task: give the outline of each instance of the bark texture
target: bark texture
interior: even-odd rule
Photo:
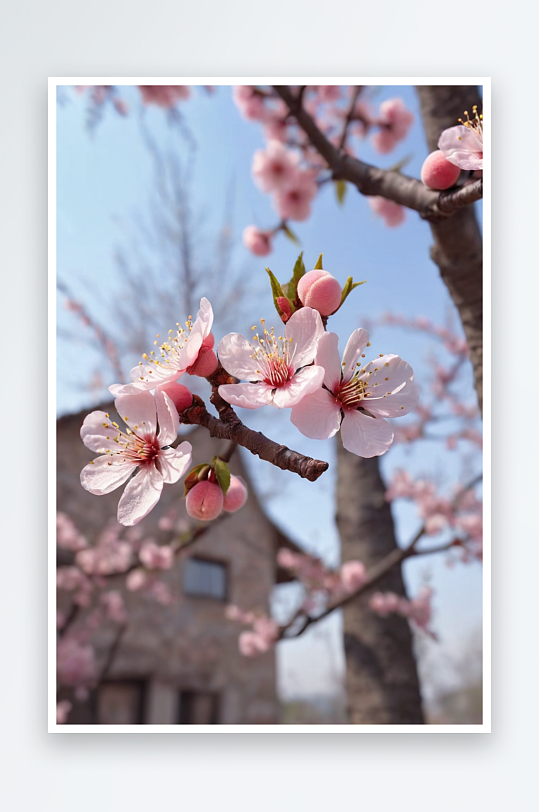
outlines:
[[[430,223],[434,242],[431,252],[432,259],[439,267],[441,276],[458,310],[469,347],[470,357],[474,371],[474,380],[480,408],[482,409],[483,379],[482,236],[473,206],[465,206],[445,220]],[[441,131],[457,124],[466,109],[471,112],[473,104],[480,104],[480,96],[477,88],[473,86],[417,86],[423,121],[429,149],[436,150]]]
[[[395,614],[385,618],[378,616],[369,609],[367,596],[359,596],[343,608],[349,718],[351,724],[424,724],[418,676],[412,644],[412,636],[407,620]],[[380,475],[378,458],[364,459],[347,452],[338,438],[337,524],[342,544],[342,560],[360,559],[368,569],[397,548],[390,506],[385,499],[385,486]],[[406,596],[400,565],[395,567],[376,586],[381,591],[390,591]]]

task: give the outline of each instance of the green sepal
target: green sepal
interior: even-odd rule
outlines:
[[[230,486],[231,477],[230,470],[226,462],[225,462],[218,457],[214,457],[212,461],[212,467],[215,473],[218,483],[222,490],[225,496]]]
[[[353,282],[353,277],[349,276],[344,286],[342,291],[341,302],[341,307],[344,302],[352,290],[360,285],[365,284],[367,280],[363,280],[362,282]]]
[[[291,241],[298,245],[300,244],[300,242],[298,238],[294,233],[289,227],[287,224],[282,224],[281,229]]]
[[[320,254],[318,259],[314,267],[315,270],[319,269],[323,269],[322,262],[323,254]]]
[[[296,308],[294,304],[297,298],[297,286],[300,280],[306,271],[303,259],[303,252],[301,252],[295,264],[290,282],[282,286],[284,292],[290,303],[292,313],[294,313]]]
[[[339,178],[335,183],[335,188],[338,204],[343,205],[345,198],[347,190],[347,185],[345,181]]]
[[[266,270],[269,275],[274,303],[278,310],[277,302],[277,298],[285,296],[279,282],[273,273],[270,269],[266,267]]]
[[[204,463],[196,466],[189,472],[184,481],[184,498],[193,487],[200,482],[206,479],[210,469],[210,464]]]

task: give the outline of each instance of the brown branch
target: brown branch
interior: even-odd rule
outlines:
[[[479,199],[482,195],[482,181],[470,185],[474,188],[464,194],[462,189],[442,193],[430,190],[419,180],[395,171],[380,169],[351,156],[342,154],[340,150],[331,143],[304,108],[300,106],[287,86],[274,86],[275,90],[288,106],[290,111],[315,148],[325,160],[331,170],[334,179],[342,179],[354,184],[363,195],[384,197],[410,209],[417,211],[424,219],[435,222],[445,219],[459,209]]]

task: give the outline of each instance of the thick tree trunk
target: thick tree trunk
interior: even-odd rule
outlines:
[[[445,220],[431,225],[434,242],[431,252],[432,259],[438,265],[441,275],[458,310],[468,344],[479,405],[482,410],[483,365],[482,314],[482,238],[473,206],[466,206]],[[417,86],[429,150],[436,150],[441,131],[457,124],[466,109],[471,112],[473,104],[480,104],[478,89],[473,86]]]
[[[350,724],[420,724],[424,723],[416,664],[412,646],[412,636],[407,620],[397,614],[382,618],[369,609],[367,596],[361,596],[343,608],[345,649],[347,666],[347,688]],[[359,559],[368,568],[397,548],[390,506],[385,499],[385,487],[380,475],[378,458],[364,459],[347,452],[338,439],[337,523],[342,545],[342,560]],[[395,567],[378,586],[380,590],[406,595],[400,567]]]

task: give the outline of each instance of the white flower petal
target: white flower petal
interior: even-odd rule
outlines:
[[[315,364],[321,366],[325,369],[325,373],[323,383],[332,393],[340,383],[341,379],[341,362],[338,350],[338,336],[333,333],[325,333],[320,339],[318,344]]]
[[[273,405],[279,408],[289,408],[294,406],[300,402],[303,398],[321,388],[324,377],[324,367],[312,365],[304,368],[299,372],[294,375],[290,382],[281,387],[276,389],[273,396]]]
[[[165,483],[173,483],[177,482],[190,466],[192,458],[192,447],[190,443],[186,441],[179,445],[176,449],[171,448],[160,451],[158,466],[160,469]]]
[[[83,442],[88,448],[97,453],[103,454],[107,451],[118,451],[117,445],[113,439],[117,434],[117,430],[111,425],[111,421],[107,414],[99,410],[93,412],[86,416],[80,431],[80,435]]]
[[[126,481],[136,466],[130,462],[124,462],[110,455],[106,455],[98,457],[82,469],[80,477],[81,484],[86,490],[95,495],[104,495],[114,490]]]
[[[192,362],[186,353],[186,349],[184,348],[176,354],[169,354],[169,364],[164,358],[159,360],[159,364],[138,365],[131,370],[130,375],[132,380],[130,384],[124,385],[121,390],[116,386],[116,394],[131,394],[131,388],[134,387],[136,391],[143,391],[153,389],[157,386],[170,382],[175,381],[185,373],[186,369]],[[200,348],[201,340],[196,351],[195,360]],[[110,387],[108,391],[113,391]]]
[[[135,394],[123,395],[118,396],[115,401],[115,406],[119,416],[129,427],[133,431],[140,437],[155,437],[157,425],[156,420],[156,403],[152,394],[148,391],[140,391]]]
[[[356,363],[360,360],[361,356],[369,341],[369,335],[368,331],[362,328],[358,328],[351,334],[344,351],[342,373],[343,371],[343,379],[348,379],[352,374]]]
[[[159,426],[158,441],[161,447],[168,445],[176,439],[179,427],[179,416],[176,408],[169,396],[161,390],[156,390],[154,395]]]
[[[322,440],[333,436],[339,429],[341,421],[341,412],[340,405],[326,389],[319,389],[314,393],[302,399],[291,411],[291,422],[298,428],[301,433],[310,438]]]
[[[393,432],[390,425],[384,419],[369,417],[359,411],[345,409],[341,429],[341,434],[343,445],[346,449],[363,458],[369,458],[382,455],[388,450],[393,440]]]
[[[286,339],[293,339],[290,344],[291,364],[296,370],[314,361],[319,340],[325,332],[320,315],[317,311],[308,307],[304,307],[294,313],[285,325],[284,333]]]
[[[272,403],[272,387],[262,382],[258,383],[248,383],[225,385],[220,385],[218,392],[225,401],[234,406],[238,406],[249,409],[254,409]]]
[[[414,381],[414,373],[412,367],[398,356],[387,354],[368,363],[365,368],[367,372],[360,377],[367,382],[365,408],[371,412],[382,417],[401,417],[416,408],[418,401],[418,391]]]
[[[136,476],[129,481],[119,502],[117,518],[119,523],[125,526],[131,526],[137,523],[147,515],[157,503],[161,495],[164,481],[161,473],[156,469],[155,465],[150,465],[140,469]]]
[[[220,363],[229,374],[241,379],[252,381],[260,380],[263,377],[259,371],[259,363],[256,359],[254,346],[244,338],[241,334],[235,333],[228,333],[220,342],[218,346],[218,355]]]

